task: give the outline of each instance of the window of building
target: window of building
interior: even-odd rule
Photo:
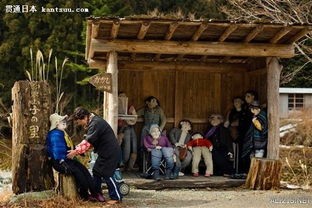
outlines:
[[[304,106],[304,98],[303,94],[288,94],[288,109],[291,110],[302,110]]]

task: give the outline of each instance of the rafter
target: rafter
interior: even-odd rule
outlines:
[[[247,43],[251,41],[264,29],[264,25],[258,25],[245,37],[244,42]]]
[[[117,20],[113,22],[111,32],[111,38],[114,39],[117,37],[120,25],[120,22]]]
[[[236,25],[232,25],[228,27],[220,37],[218,41],[221,42],[225,41],[231,34],[232,33],[239,27]]]
[[[276,34],[275,35],[270,41],[270,43],[276,44],[274,43],[276,43],[283,37],[292,30],[291,27],[285,27],[283,28]]]
[[[304,28],[306,29],[303,29],[295,35],[288,40],[288,41],[286,42],[291,44],[297,41],[301,38],[307,34],[312,31],[311,29]]]

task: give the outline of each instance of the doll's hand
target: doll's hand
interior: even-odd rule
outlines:
[[[229,120],[228,122],[227,120],[224,124],[224,127],[228,128],[230,124]]]
[[[159,150],[163,147],[160,146],[156,146],[155,149]]]
[[[177,147],[181,145],[179,143],[175,143],[176,148]]]
[[[229,152],[228,153],[227,155],[232,159],[233,157],[233,153]]]
[[[253,123],[256,119],[257,121],[257,117],[253,117],[252,121]]]
[[[191,152],[192,151],[192,147],[190,146],[188,146],[188,148]]]
[[[212,151],[213,150],[213,146],[209,147],[209,150]]]

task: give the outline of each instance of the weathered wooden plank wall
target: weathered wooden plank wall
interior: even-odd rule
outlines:
[[[194,130],[204,132],[207,128],[207,118],[212,113],[220,113],[225,116],[232,106],[232,98],[236,96],[243,96],[245,91],[250,89],[258,92],[261,104],[266,102],[266,74],[262,73],[252,74],[239,72],[225,73],[220,72],[198,71],[195,72],[190,70],[177,71],[173,68],[172,70],[159,70],[155,69],[137,70],[130,70],[124,69],[120,70],[118,75],[119,81],[119,91],[125,92],[129,98],[129,104],[133,104],[138,109],[144,106],[144,99],[149,96],[155,96],[160,100],[161,106],[164,110],[168,120],[166,127],[168,131],[174,126],[175,116],[179,111],[175,112],[175,102],[176,96],[181,95],[182,115],[176,116],[193,120]],[[178,76],[179,85],[177,89],[179,93],[176,92],[176,76]],[[138,123],[137,128],[139,132],[142,123]]]

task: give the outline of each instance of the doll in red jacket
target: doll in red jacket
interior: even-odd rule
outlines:
[[[192,136],[192,141],[190,141],[186,144],[189,149],[193,152],[192,168],[192,172],[194,177],[198,177],[199,176],[199,172],[198,168],[200,160],[201,160],[201,156],[203,156],[206,167],[205,177],[209,177],[214,174],[213,173],[213,164],[211,150],[212,152],[213,147],[212,143],[207,139],[203,138],[203,135],[200,133],[194,133]]]

